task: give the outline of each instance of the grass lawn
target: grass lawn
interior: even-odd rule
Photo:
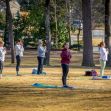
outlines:
[[[36,67],[36,52],[34,51],[26,51],[25,54],[24,59],[23,57],[22,67],[20,71],[22,75],[21,77],[16,77],[15,74],[15,64],[10,64],[9,54],[8,56],[7,54],[7,61],[5,64],[4,72],[4,76],[0,81],[0,111],[111,111],[111,80],[91,80],[91,77],[87,77],[83,76],[85,71],[90,69],[91,68],[80,67],[82,55],[80,53],[74,52],[72,60],[72,64],[70,70],[68,78],[68,84],[77,87],[75,90],[57,89],[43,89],[37,88],[30,86],[34,83],[43,83],[53,85],[61,85],[61,70],[59,62],[60,61],[59,56],[58,57],[59,52],[51,52],[51,66],[49,67],[45,67],[44,70],[48,74],[46,75],[32,75],[31,72],[33,67]],[[106,69],[104,74],[110,75],[111,73],[110,69]],[[98,63],[98,55],[95,54],[94,59],[96,63],[97,65]],[[96,68],[97,72],[99,72],[99,68]]]

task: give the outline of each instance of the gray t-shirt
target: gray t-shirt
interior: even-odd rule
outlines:
[[[46,48],[45,48],[42,46],[38,46],[38,51],[37,49],[38,55],[38,57],[45,57]]]

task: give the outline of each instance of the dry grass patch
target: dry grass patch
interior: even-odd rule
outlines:
[[[85,70],[86,69],[80,68],[71,68],[70,71],[68,79],[68,83],[73,86],[77,87],[78,88],[74,90],[56,89],[42,89],[36,88],[31,86],[32,84],[37,82],[39,83],[43,83],[55,85],[61,85],[61,68],[60,68],[54,67],[56,68],[44,68],[47,73],[47,75],[41,75],[39,76],[35,75],[31,75],[31,72],[32,68],[22,68],[20,73],[24,76],[18,77],[15,76],[15,68],[5,68],[4,72],[5,76],[0,80],[0,111],[68,111],[110,111],[111,109],[110,102],[111,104],[111,81],[109,80],[91,80],[91,77],[84,77],[83,74]],[[109,74],[109,70],[106,70],[106,74]]]

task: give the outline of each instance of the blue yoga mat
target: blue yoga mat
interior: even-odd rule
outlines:
[[[36,83],[31,86],[33,86],[39,88],[58,88],[58,86],[53,85],[49,85],[40,83]]]
[[[32,70],[32,74],[37,74],[37,69],[35,68],[33,69]],[[46,72],[45,72],[40,73],[46,75]],[[39,75],[39,74],[38,73],[38,75]]]
[[[111,79],[111,76],[102,76],[103,79]]]
[[[111,76],[96,76],[91,79],[95,80],[111,80]]]
[[[77,88],[73,87],[66,88],[62,86],[51,85],[40,83],[36,83],[31,86],[33,86],[39,88],[58,88],[71,89],[75,89]]]

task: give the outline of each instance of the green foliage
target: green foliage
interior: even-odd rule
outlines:
[[[19,39],[22,39],[23,36],[27,36],[28,34],[28,29],[29,25],[28,18],[26,17],[21,17],[19,14],[19,12],[14,20],[13,19],[14,29],[15,41]]]
[[[30,24],[33,28],[32,32],[31,30],[32,34],[33,35],[35,35],[33,36],[37,38],[35,39],[40,39],[38,38],[43,39],[45,38],[45,25],[44,10],[43,3],[38,2],[40,3],[36,4],[34,4],[36,3],[32,4],[29,16],[29,20]]]
[[[28,1],[21,2],[22,8],[22,10],[25,10],[25,12],[28,12],[28,16],[24,17],[23,17],[18,14],[19,15],[15,18],[17,19],[14,19],[14,24],[15,28],[14,30],[15,36],[15,40],[20,39],[20,38],[24,39],[24,42],[25,46],[30,45],[32,45],[36,47],[37,43],[37,40],[40,39],[45,39],[45,27],[44,12],[44,6],[42,0],[41,2],[37,2],[37,0],[32,0],[30,3],[30,0],[29,0],[29,4],[27,3],[28,4],[23,4]]]
[[[5,26],[5,16],[1,11],[0,14],[0,29],[3,30],[4,30]]]
[[[18,0],[21,6],[23,11],[28,11],[29,13],[28,17],[24,21],[20,19],[18,24],[20,24],[20,26],[17,26],[22,28],[17,28],[15,31],[16,38],[20,38],[23,36],[25,37],[26,35],[25,41],[30,41],[35,43],[36,45],[38,38],[45,40],[45,1],[43,0]],[[67,24],[68,14],[66,5],[66,1],[62,0],[51,0],[50,7],[50,11],[51,33],[52,41],[54,42],[54,46],[56,46],[56,36],[59,45],[57,45],[59,48],[64,42],[68,41],[68,35]],[[104,8],[103,5],[102,1],[98,0],[94,0],[90,3],[92,3],[92,21],[95,26],[101,25],[103,23],[104,13],[103,15],[104,11],[105,10],[101,10]],[[78,19],[82,20],[82,1],[80,0],[70,0],[70,7],[72,12],[71,13],[71,25],[73,22],[73,20],[77,20]],[[55,13],[55,4],[56,6],[56,10],[57,24],[57,28],[56,30]],[[74,32],[75,30],[75,28],[73,27],[71,27],[71,31]],[[31,40],[29,39],[31,35]],[[29,28],[31,28],[30,32],[29,29]],[[29,44],[29,42],[26,43]],[[28,31],[29,33],[26,32]],[[18,22],[17,20],[16,22]]]
[[[53,48],[61,48],[64,42],[68,41],[68,33],[67,24],[66,15],[67,17],[66,2],[63,0],[58,1],[56,0],[52,0],[51,3],[51,11],[50,9],[51,13],[50,11],[51,15],[50,13],[51,17],[51,30],[52,40],[54,44],[53,43]],[[55,4],[56,6],[56,11],[55,8]]]
[[[65,43],[63,42],[68,42],[68,32],[67,27],[64,21],[62,21],[62,20],[58,22],[58,42],[60,47]]]

